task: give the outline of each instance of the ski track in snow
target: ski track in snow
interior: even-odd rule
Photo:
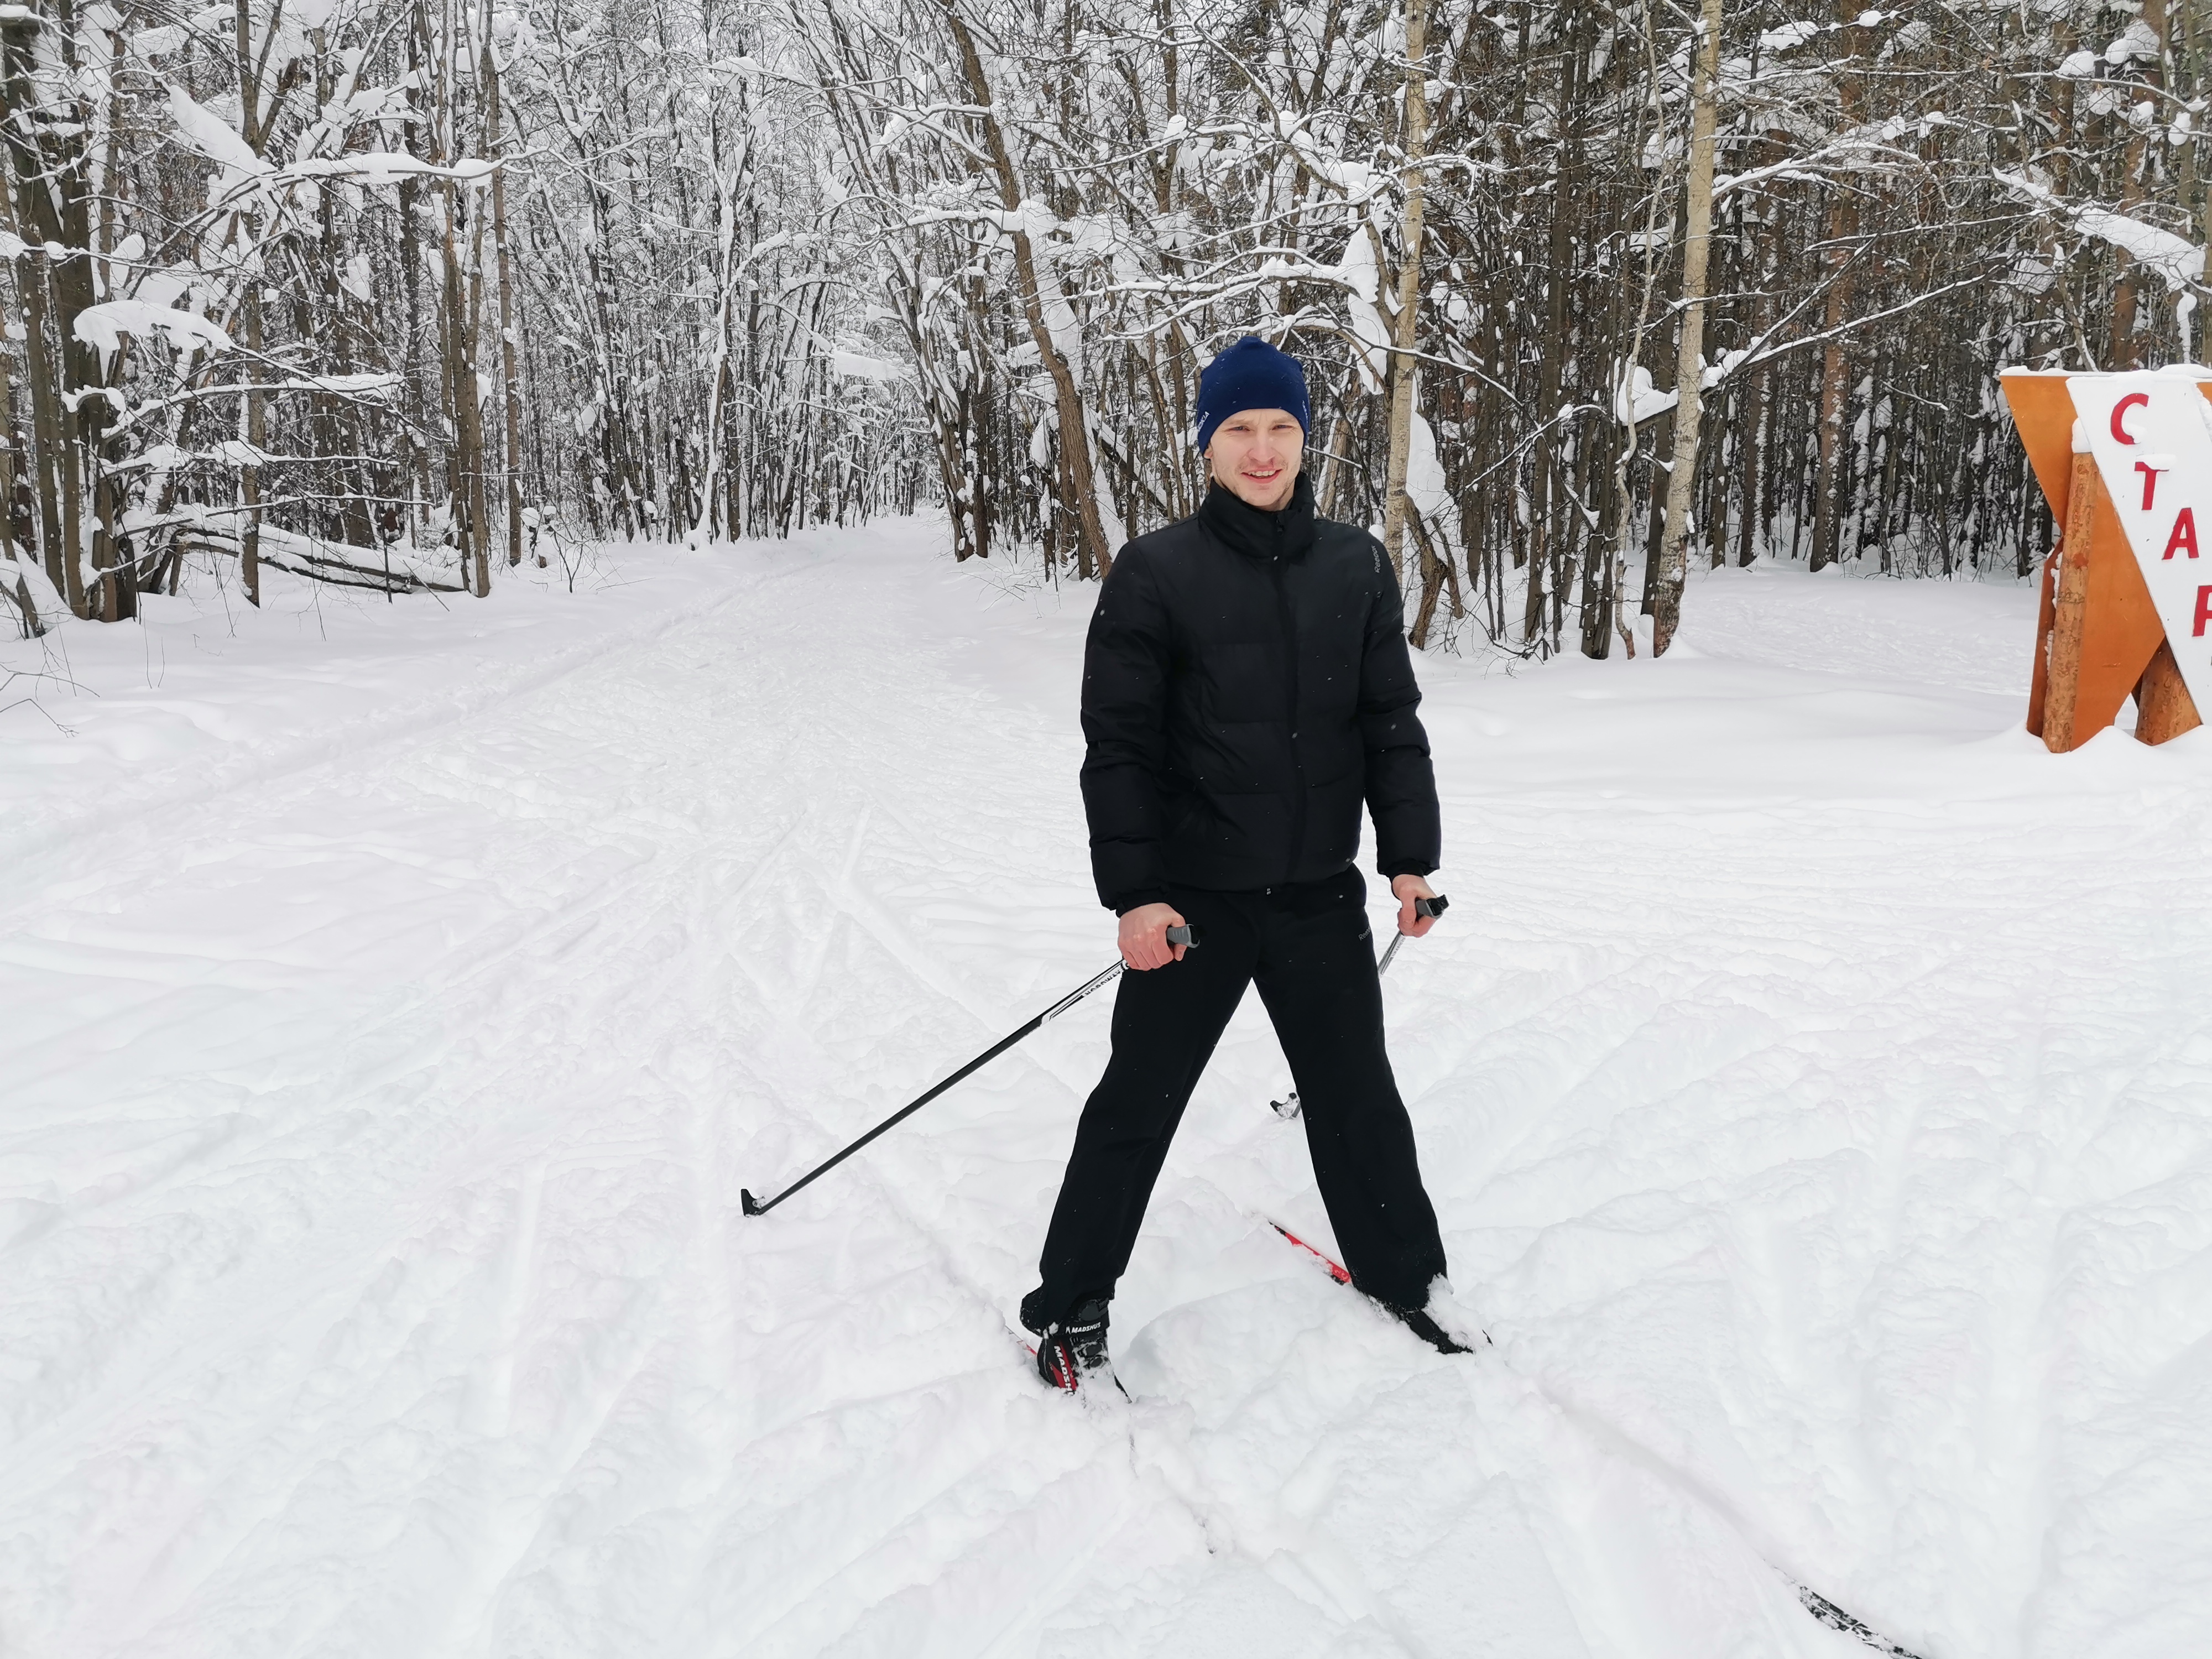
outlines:
[[[2147,751],[2117,732],[2057,759],[2021,732],[2031,592],[1726,572],[1692,586],[1680,647],[1665,664],[1425,665],[1455,907],[1385,981],[1396,1059],[1461,1289],[1498,1344],[1473,1359],[1431,1355],[1274,1237],[1267,1214],[1330,1246],[1266,1023],[1249,998],[1195,1097],[1115,1312],[1115,1343],[1134,1403],[1071,1403],[1036,1384],[1011,1330],[1081,1101],[1104,1057],[1107,997],[1053,1024],[769,1218],[742,1218],[737,1192],[781,1186],[1111,959],[1082,843],[1073,702],[1087,594],[1025,592],[939,558],[926,524],[696,555],[635,551],[611,595],[331,611],[329,643],[256,617],[236,640],[168,601],[145,631],[70,629],[83,697],[0,719],[9,884],[0,933],[0,1654],[33,1656],[611,1655],[1765,1656],[1865,1654],[1799,1607],[1786,1572],[1929,1659],[2175,1655],[2212,1620],[2212,732]]]

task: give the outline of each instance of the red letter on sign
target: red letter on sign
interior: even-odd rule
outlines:
[[[2133,446],[2136,441],[2124,426],[2124,417],[2132,407],[2147,406],[2150,401],[2148,393],[2138,392],[2128,394],[2116,404],[2111,415],[2111,431],[2115,441],[2122,444]]]
[[[2199,556],[2197,538],[2192,508],[2185,506],[2178,514],[2163,556],[2165,560],[2171,560],[2178,550],[2185,550],[2188,557],[2193,560]]]
[[[2142,460],[2134,464],[2135,469],[2143,477],[2143,486],[2142,507],[2146,513],[2153,508],[2158,471]]]
[[[2212,622],[2212,586],[2200,586],[2197,599],[2194,629],[2194,635],[2200,638],[2204,635],[2208,623]]]

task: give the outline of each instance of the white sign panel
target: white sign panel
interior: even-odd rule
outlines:
[[[2201,714],[2212,720],[2212,410],[2195,377],[2147,371],[2071,377],[2068,386],[2078,417],[2075,447],[2087,440],[2145,579],[2187,687]]]

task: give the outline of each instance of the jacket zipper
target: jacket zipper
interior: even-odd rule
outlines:
[[[1302,757],[1297,742],[1298,704],[1298,665],[1293,610],[1287,589],[1286,564],[1282,545],[1283,527],[1279,519],[1275,527],[1276,544],[1273,568],[1278,608],[1283,632],[1286,665],[1285,726],[1288,732],[1294,778],[1289,853],[1283,880],[1295,881],[1303,845],[1307,804]]]

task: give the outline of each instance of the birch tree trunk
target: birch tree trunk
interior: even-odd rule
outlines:
[[[239,482],[240,580],[248,602],[259,606],[259,537],[261,516],[260,466],[251,460],[240,468]],[[259,271],[249,270],[243,306],[243,331],[247,354],[243,370],[249,388],[259,381],[259,358],[264,345]],[[258,457],[265,440],[265,412],[262,393],[250,389],[243,396],[241,437],[251,453]]]
[[[261,294],[263,277],[258,256],[258,216],[248,212],[238,221],[239,246],[245,276],[241,319],[247,354],[241,371],[249,388],[259,380],[261,355],[264,348]],[[259,155],[264,144],[259,128],[261,97],[260,60],[254,44],[251,0],[234,0],[233,15],[242,138],[249,150]],[[239,481],[240,581],[248,603],[259,606],[260,468],[251,458],[240,469]],[[242,397],[240,436],[252,457],[258,454],[265,437],[264,412],[261,395],[250,388]]]
[[[478,368],[482,235],[480,220],[471,222],[473,276],[462,264],[457,243],[456,220],[461,193],[450,179],[445,185],[446,211],[443,241],[445,289],[455,434],[453,482],[455,506],[464,523],[460,545],[467,583],[476,598],[489,596],[489,516]]]
[[[1676,373],[1677,404],[1674,414],[1673,465],[1667,489],[1666,520],[1658,557],[1658,579],[1653,611],[1653,655],[1664,655],[1678,627],[1686,571],[1686,538],[1698,459],[1702,410],[1703,345],[1711,249],[1717,143],[1716,95],[1722,20],[1721,0],[1702,0],[1701,39],[1693,75],[1691,151],[1686,189],[1683,295],[1685,300]]]
[[[975,111],[983,133],[1008,228],[1025,319],[1032,342],[1054,385],[1058,430],[1057,447],[1064,496],[1078,518],[1077,567],[1080,577],[1103,576],[1110,567],[1114,550],[1108,548],[1097,498],[1094,467],[1082,400],[1069,365],[1053,337],[1047,316],[1035,252],[1023,220],[1024,197],[974,38],[957,9],[958,0],[939,0],[957,46]]]
[[[39,540],[49,582],[74,610],[78,602],[69,584],[76,577],[73,560],[64,568],[59,479],[55,476],[61,444],[58,398],[47,341],[44,250],[27,246],[11,264],[32,418],[31,444],[25,459],[28,481],[39,510]],[[5,74],[0,76],[0,132],[12,129],[27,86],[29,28],[21,24],[0,29],[6,59]],[[15,143],[5,146],[4,173],[0,175],[0,228],[29,245],[17,207],[17,189],[35,174],[27,170],[26,155]]]
[[[1600,660],[1608,658],[1613,634],[1617,631],[1629,656],[1634,656],[1633,635],[1620,612],[1627,551],[1634,532],[1636,495],[1631,478],[1639,445],[1635,377],[1650,324],[1650,313],[1657,280],[1661,216],[1667,190],[1656,183],[1646,197],[1646,217],[1641,238],[1643,265],[1632,325],[1626,328],[1626,353],[1620,361],[1613,388],[1619,436],[1605,517],[1605,551],[1592,550],[1593,580],[1585,584],[1582,633],[1584,654]],[[1647,6],[1643,19],[1648,106],[1655,112],[1652,137],[1663,133],[1665,113],[1660,100],[1661,71],[1654,12]],[[1639,156],[1649,148],[1641,120],[1636,126],[1635,148]],[[1595,568],[1601,556],[1605,568],[1601,580],[1596,580]]]
[[[523,515],[521,489],[522,413],[514,295],[514,282],[506,204],[506,166],[502,145],[501,73],[493,40],[490,6],[488,0],[483,13],[481,57],[487,158],[495,164],[489,185],[492,226],[497,276],[505,428],[501,465],[506,520],[507,561],[510,568],[520,567],[523,555]]]
[[[20,450],[13,416],[13,400],[5,352],[0,352],[0,550],[9,562],[31,563],[35,556],[30,550],[18,545],[15,532],[14,507],[18,498],[17,465]],[[25,574],[15,572],[12,590],[7,594],[19,611],[21,629],[27,637],[42,637],[50,625],[40,615]]]
[[[696,527],[733,539],[740,533],[739,495],[734,477],[725,483],[724,476],[733,445],[727,427],[734,374],[732,362],[733,308],[740,276],[738,256],[738,193],[750,170],[753,130],[749,121],[740,133],[735,162],[725,167],[719,110],[710,125],[708,159],[714,192],[716,252],[714,341],[708,377],[704,471]],[[909,326],[908,339],[920,354],[920,337]]]
[[[1816,573],[1841,557],[1841,468],[1844,439],[1844,416],[1850,380],[1843,327],[1851,303],[1851,264],[1859,222],[1856,181],[1844,177],[1826,184],[1826,263],[1830,284],[1821,317],[1825,341],[1819,383],[1818,450],[1814,479],[1814,540],[1808,568]],[[1863,28],[1856,21],[1857,0],[1838,0],[1837,38],[1849,55],[1838,77],[1844,123],[1855,125],[1859,118],[1863,72],[1855,60],[1862,45]]]
[[[441,180],[441,308],[446,386],[453,433],[447,483],[465,585],[478,599],[489,596],[488,510],[479,377],[479,328],[483,244],[481,204],[471,204],[451,176]],[[439,65],[436,101],[437,163],[450,166],[461,149],[450,44]],[[448,0],[443,18],[447,41],[453,42],[456,7]],[[459,240],[465,220],[471,241],[471,256],[465,267]]]
[[[1405,580],[1403,548],[1409,505],[1406,489],[1415,392],[1424,205],[1422,165],[1425,158],[1427,115],[1425,91],[1426,0],[1406,0],[1406,53],[1407,63],[1403,96],[1404,204],[1391,364],[1391,388],[1383,542],[1402,592]]]

